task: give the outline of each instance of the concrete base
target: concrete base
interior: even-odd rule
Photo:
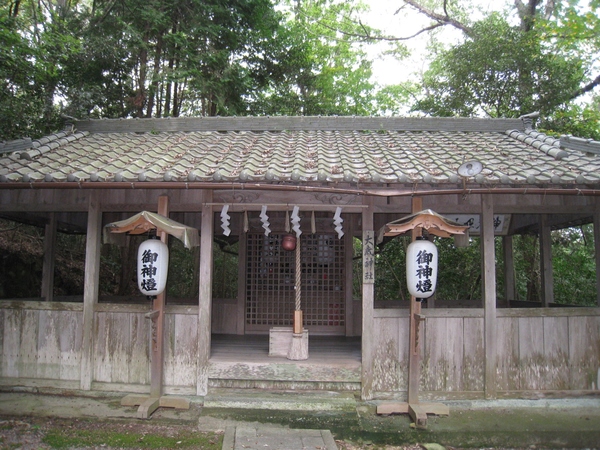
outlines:
[[[391,403],[381,404],[377,406],[377,414],[381,415],[400,414],[409,414],[414,423],[417,428],[427,428],[427,415],[449,416],[449,406],[439,403],[409,403],[403,402],[401,403]]]
[[[293,335],[294,335],[292,327],[274,327],[269,330],[269,356],[280,357],[288,357],[288,355],[292,346]],[[302,335],[303,346],[308,350],[308,330],[303,330]]]
[[[157,397],[153,397],[146,395],[129,394],[121,399],[121,406],[139,406],[137,416],[140,419],[148,419],[159,407],[163,407],[179,409],[190,409],[190,402],[186,399],[178,397],[169,397],[165,396]]]

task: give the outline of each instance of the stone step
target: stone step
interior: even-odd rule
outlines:
[[[204,408],[225,408],[293,411],[338,411],[352,412],[356,410],[356,399],[354,393],[350,392],[318,391],[268,391],[237,389],[219,389],[210,389],[208,394],[204,398]]]

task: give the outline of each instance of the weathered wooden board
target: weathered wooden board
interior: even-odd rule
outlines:
[[[570,385],[570,389],[592,389],[596,390],[600,388],[600,317],[596,316],[592,317],[580,316],[582,317],[569,317],[569,332],[570,330],[569,349]]]
[[[59,317],[59,327],[60,375],[60,380],[79,380],[81,371],[81,358],[83,327],[83,312],[67,311],[62,311],[59,313],[55,312]]]
[[[408,329],[409,325],[408,318],[376,318],[373,330],[374,345],[373,372],[373,390],[380,392],[392,392],[403,391],[407,389],[408,375]]]
[[[519,374],[520,370],[519,351],[519,323],[517,318],[508,317],[498,317],[497,322],[497,391],[512,391],[520,389],[520,379]]]
[[[461,390],[466,392],[483,391],[484,387],[483,383],[484,369],[484,338],[483,327],[484,325],[483,318],[471,318],[467,317],[463,319],[463,326],[464,354],[462,372],[462,385]]]
[[[36,378],[53,379],[60,379],[60,352],[59,335],[61,331],[59,319],[59,315],[55,314],[50,311],[38,311],[38,322],[37,326],[39,331],[36,350],[37,358],[37,369]]]
[[[569,340],[568,317],[544,317],[543,322],[544,350],[545,369],[541,374],[541,379],[542,389],[547,390],[564,390],[569,389],[569,374],[570,370],[569,363]]]
[[[20,350],[21,343],[20,322],[21,311],[9,310],[3,310],[3,331],[2,329],[3,341],[2,352],[0,360],[0,374],[4,377],[19,377],[17,361]]]
[[[192,386],[196,387],[197,375],[198,335],[197,330],[198,319],[196,315],[172,314],[167,314],[165,320],[165,332],[166,340],[165,344],[164,377],[164,384],[167,386]]]
[[[109,313],[97,313],[95,316],[96,325],[94,335],[94,381],[120,383],[124,383],[128,382],[128,365],[130,361],[128,355],[130,348],[129,334],[130,330],[129,325],[129,314]]]
[[[37,345],[39,329],[38,325],[39,315],[39,311],[23,311],[18,315],[21,317],[16,330],[20,335],[19,347],[17,347],[17,372],[19,377],[26,378],[36,378],[37,374],[37,355],[38,357]]]
[[[237,299],[214,299],[212,303],[212,312],[211,329],[213,333],[224,334],[237,334],[238,310],[238,306]]]
[[[519,337],[519,370],[520,388],[526,390],[538,390],[543,388],[541,381],[543,373],[545,370],[543,332],[543,317],[527,317],[518,319]]]
[[[463,391],[462,378],[464,352],[463,329],[463,318],[435,318],[429,317],[421,327],[425,326],[425,339],[423,343],[421,375],[421,389],[427,391]]]
[[[129,314],[130,328],[130,359],[128,379],[130,383],[144,385],[150,383],[150,355],[151,323],[150,319],[146,318],[144,314],[136,313]]]

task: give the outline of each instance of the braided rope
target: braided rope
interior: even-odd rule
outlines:
[[[301,310],[301,254],[300,243],[300,239],[298,236],[296,244],[296,254],[295,252],[296,259],[295,264],[296,262],[295,281],[295,310],[297,311]]]

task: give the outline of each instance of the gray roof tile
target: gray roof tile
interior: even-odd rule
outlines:
[[[405,131],[393,121],[388,121],[389,129],[366,130],[349,128],[347,119],[339,118],[340,129],[334,129],[335,120],[327,119],[327,129],[318,129],[316,121],[310,121],[305,129],[279,117],[280,128],[270,127],[268,118],[260,121],[268,131],[253,130],[223,131],[206,129],[206,119],[198,119],[204,128],[196,131],[178,129],[177,124],[184,123],[194,129],[196,123],[189,118],[184,122],[168,119],[169,131],[153,131],[139,132],[134,126],[146,126],[143,120],[118,122],[120,133],[109,130],[64,132],[32,142],[29,149],[0,155],[0,182],[154,181],[258,182],[317,183],[363,182],[374,183],[456,183],[461,181],[455,170],[466,160],[479,160],[485,169],[469,183],[495,184],[600,184],[600,158],[587,151],[577,151],[561,148],[561,141],[530,129],[524,131],[512,129],[502,132],[495,121],[470,121],[445,119],[438,131],[426,119],[421,119],[426,126],[419,130],[418,121],[413,119]],[[587,142],[585,149],[595,148],[596,144]],[[227,125],[226,118],[218,123]],[[131,130],[125,126],[133,123]]]

